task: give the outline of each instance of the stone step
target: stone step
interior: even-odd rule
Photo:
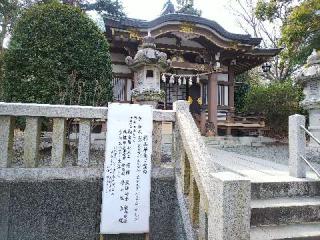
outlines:
[[[288,225],[268,226],[256,227],[252,227],[251,230],[250,239],[255,240],[282,240],[286,239],[305,240],[320,240],[320,222],[317,223],[292,224]]]
[[[221,141],[221,140],[208,139],[204,138],[205,143],[209,145],[219,145]]]
[[[293,198],[281,198],[257,200],[253,200],[251,203],[251,226],[276,225],[296,223],[307,222],[320,222],[320,197],[295,197]]]
[[[276,198],[287,197],[306,196],[310,197],[320,195],[320,181],[312,180],[307,180],[303,181],[299,181],[279,182],[253,182],[251,185],[251,197],[253,200],[260,199],[265,199]]]

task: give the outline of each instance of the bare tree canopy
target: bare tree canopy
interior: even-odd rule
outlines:
[[[288,14],[292,6],[292,1],[282,0],[280,5],[273,6],[274,0],[267,3],[262,0],[229,0],[229,9],[238,19],[238,23],[243,30],[248,34],[250,34],[255,37],[262,38],[261,47],[268,48],[281,48],[285,47],[281,43],[281,29]],[[281,54],[275,57],[270,61],[272,65],[271,71],[264,76],[269,80],[274,81],[283,81],[290,77],[292,73],[295,69],[290,59],[283,58]]]

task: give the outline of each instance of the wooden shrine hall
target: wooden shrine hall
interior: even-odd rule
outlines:
[[[114,76],[113,80],[115,101],[124,102],[131,102],[131,91],[135,86],[133,73],[125,63],[126,56],[134,56],[142,42],[143,37],[150,35],[155,38],[156,48],[160,51],[166,53],[171,62],[171,69],[166,73],[162,74],[161,88],[165,91],[165,101],[159,105],[164,109],[172,109],[172,103],[177,100],[187,100],[191,103],[190,110],[197,120],[201,119],[207,113],[207,123],[201,127],[217,132],[230,135],[233,130],[249,129],[257,130],[264,127],[264,123],[259,121],[253,123],[240,120],[234,116],[235,109],[234,107],[235,77],[266,62],[279,53],[281,49],[265,49],[258,47],[262,39],[258,38],[253,38],[249,35],[231,33],[222,28],[217,22],[200,17],[200,12],[193,8],[193,1],[185,1],[177,11],[170,0],[165,5],[160,16],[152,21],[125,18],[118,20],[108,18],[104,19],[106,27],[106,36],[109,42]]]

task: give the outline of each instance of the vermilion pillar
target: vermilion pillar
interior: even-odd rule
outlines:
[[[234,110],[235,105],[234,101],[234,97],[235,81],[235,75],[233,67],[228,68],[230,69],[229,74],[229,84],[230,82],[229,89],[229,106],[233,112]]]
[[[218,124],[217,117],[217,107],[218,103],[217,90],[218,86],[217,85],[217,74],[214,73],[209,76],[208,89],[208,121],[214,124],[216,134],[217,132],[217,122]]]

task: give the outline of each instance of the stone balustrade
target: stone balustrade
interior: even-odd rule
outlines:
[[[173,126],[172,162],[176,163],[176,188],[180,210],[185,206],[185,217],[183,217],[183,225],[189,239],[215,239],[219,240],[236,239],[250,239],[250,181],[243,177],[231,172],[225,172],[211,163],[212,158],[189,111],[189,104],[184,101],[179,101],[174,104],[174,111],[154,110],[153,155],[153,171],[160,168],[159,173],[166,167],[161,163],[162,122],[171,122]],[[65,106],[34,104],[0,103],[0,179],[15,180],[35,179],[39,180],[56,179],[74,179],[101,178],[103,169],[90,167],[90,139],[92,120],[96,119],[107,120],[107,107]],[[41,117],[52,118],[53,120],[51,162],[50,168],[38,168],[38,161]],[[66,121],[71,118],[79,119],[79,133],[78,154],[76,166],[69,168],[65,168]],[[20,116],[26,117],[26,122],[24,148],[24,168],[10,168],[13,155],[13,141],[15,118]]]
[[[289,172],[290,176],[298,178],[306,178],[307,174],[307,167],[315,173],[318,178],[320,178],[320,173],[318,169],[313,166],[312,162],[307,159],[306,149],[312,152],[318,152],[318,151],[320,145],[320,141],[311,131],[309,126],[308,130],[305,126],[306,122],[306,117],[302,115],[296,114],[289,117]],[[307,135],[309,136],[310,140],[307,145],[306,136]]]
[[[250,210],[251,188],[250,181],[243,177],[234,173],[221,171],[219,168],[210,163],[211,157],[203,139],[189,111],[189,106],[187,102],[183,101],[179,101],[174,104],[174,109],[176,112],[176,121],[174,129],[174,157],[180,173],[177,174],[177,184],[180,184],[182,193],[186,199],[190,216],[192,227],[198,229],[198,236],[193,237],[203,240],[208,239],[226,240],[229,239],[250,239]]]
[[[52,136],[51,162],[50,167],[60,168],[65,167],[65,158],[67,119],[79,119],[79,129],[78,152],[76,166],[81,167],[89,167],[90,163],[90,144],[91,135],[92,121],[96,119],[107,120],[107,107],[101,107],[73,106],[57,105],[35,104],[7,103],[0,103],[0,168],[10,168],[12,163],[13,153],[14,129],[16,117],[22,116],[26,118],[26,125],[24,133],[24,168],[37,168],[39,164],[39,149],[41,128],[41,117],[51,118],[53,123]],[[171,111],[154,110],[154,156],[153,161],[159,165],[161,161],[161,126],[162,122],[175,122],[175,113]]]

